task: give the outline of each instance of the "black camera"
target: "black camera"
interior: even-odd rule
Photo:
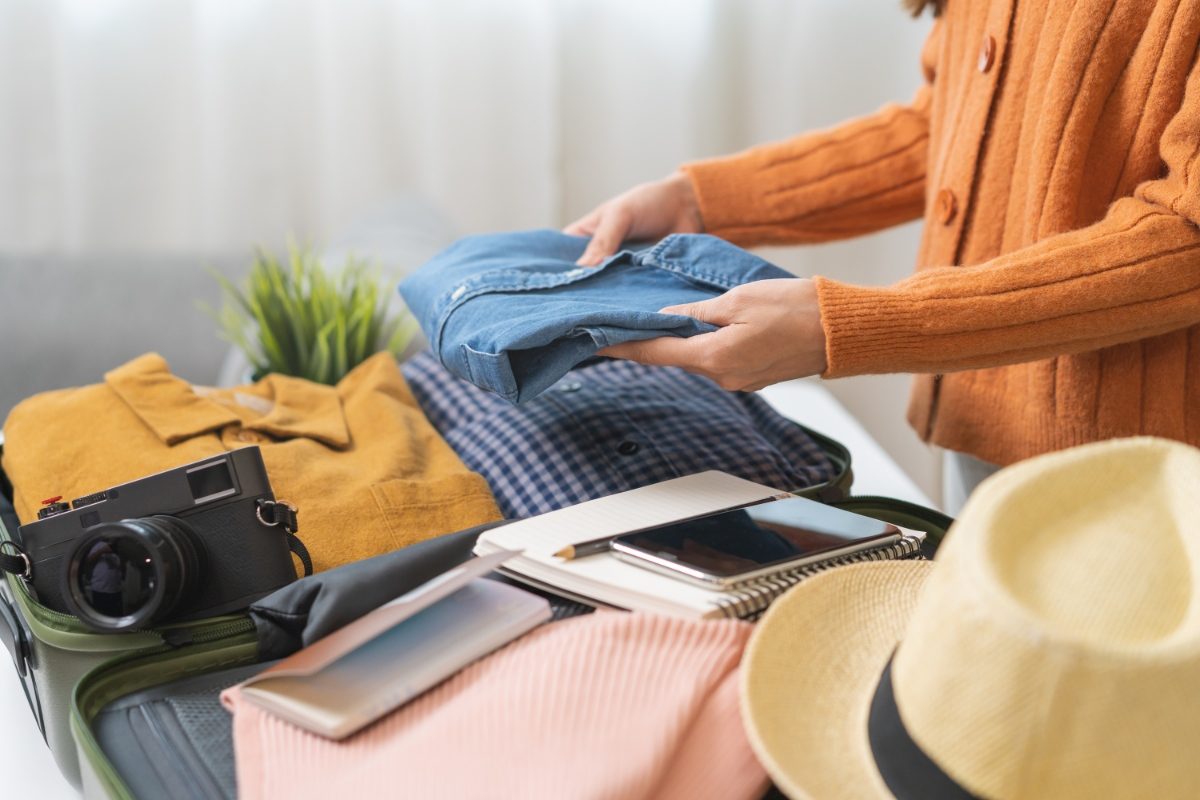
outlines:
[[[291,554],[294,510],[276,503],[258,446],[243,448],[149,476],[64,503],[57,497],[45,502],[37,520],[20,527],[20,537],[39,602],[55,610],[75,615],[91,628],[104,631],[132,630],[167,621],[182,621],[235,611],[296,579]]]

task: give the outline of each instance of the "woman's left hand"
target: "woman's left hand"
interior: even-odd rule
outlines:
[[[646,364],[674,366],[708,377],[727,390],[753,391],[781,381],[823,373],[826,369],[825,340],[814,283],[808,279],[796,278],[757,281],[739,286],[714,299],[660,309],[661,313],[680,314],[722,327],[716,331],[687,338],[666,337],[617,345],[601,350],[600,355],[627,359]]]

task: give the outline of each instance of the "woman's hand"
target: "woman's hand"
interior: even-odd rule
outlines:
[[[697,233],[703,230],[698,202],[689,179],[683,172],[676,172],[662,180],[641,184],[608,201],[564,229],[566,234],[591,237],[591,241],[577,263],[584,266],[594,266],[617,251],[623,241],[632,239],[643,240],[657,240],[671,233]]]
[[[660,312],[689,316],[721,327],[716,331],[687,338],[667,337],[616,345],[600,351],[600,355],[627,359],[646,364],[674,366],[708,377],[727,390],[753,391],[780,381],[823,373],[826,369],[825,340],[814,283],[808,279],[795,278],[757,281],[739,286],[714,299],[696,303],[664,308]]]

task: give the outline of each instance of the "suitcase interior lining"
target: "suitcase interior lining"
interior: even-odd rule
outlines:
[[[179,680],[129,695],[110,704],[99,713],[92,724],[96,740],[135,797],[181,800],[236,799],[236,779],[231,717],[219,702],[220,692],[270,666],[264,663]]]

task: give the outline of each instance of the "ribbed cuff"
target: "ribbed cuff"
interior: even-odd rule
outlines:
[[[827,368],[822,377],[833,378],[856,375],[923,371],[923,363],[929,360],[928,344],[923,335],[919,304],[910,294],[889,288],[854,286],[816,275],[814,279],[826,342]]]
[[[679,168],[689,177],[698,201],[702,222],[707,233],[726,238],[729,231],[749,227],[762,218],[760,181],[756,180],[757,169],[754,156],[748,151],[730,156],[689,163]]]

